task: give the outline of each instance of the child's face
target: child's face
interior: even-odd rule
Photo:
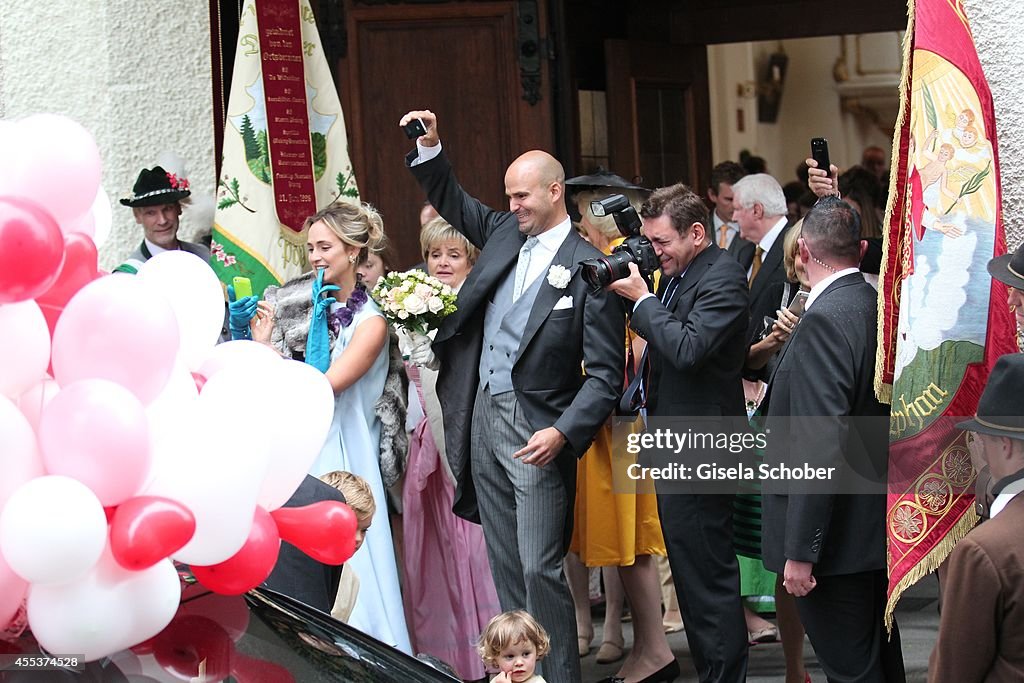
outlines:
[[[502,672],[508,674],[510,679],[515,683],[521,683],[533,676],[537,661],[536,654],[536,648],[533,643],[528,640],[524,640],[500,651],[497,663]]]
[[[372,516],[362,517],[357,516],[357,521],[358,525],[355,537],[355,553],[359,550],[365,539],[366,531],[370,528],[372,521]]]

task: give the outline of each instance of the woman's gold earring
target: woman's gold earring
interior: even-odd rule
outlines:
[[[355,263],[357,259],[355,255],[349,255],[349,260],[351,264],[354,264]]]
[[[1010,305],[1009,308],[1010,312],[1013,313],[1016,311],[1017,306],[1015,305]]]

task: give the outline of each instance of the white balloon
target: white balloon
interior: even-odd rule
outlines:
[[[298,487],[321,451],[331,425],[335,407],[334,394],[330,383],[322,372],[307,364],[290,360],[277,363],[266,379],[273,387],[273,393],[280,398],[274,404],[274,419],[263,423],[270,448],[270,461],[257,502],[267,510],[277,509],[287,501]]]
[[[189,369],[197,369],[204,358],[217,341],[223,326],[224,316],[224,298],[221,283],[207,263],[197,256],[188,252],[177,250],[163,252],[146,261],[139,269],[138,276],[154,289],[162,293],[170,303],[177,317],[180,339],[179,355]]]
[[[262,424],[252,418],[254,407],[272,404],[276,399],[261,373],[254,373],[245,368],[226,368],[206,382],[198,398],[191,422],[165,438],[158,448],[168,455],[160,457],[159,471],[141,494],[163,496],[180,502],[192,512],[196,520],[196,531],[189,543],[174,555],[174,559],[190,564],[209,565],[220,563],[235,554],[244,544],[251,528],[257,495],[267,470],[270,444]]]
[[[234,340],[217,345],[211,349],[199,366],[198,373],[208,380],[224,368],[239,366],[246,368],[252,372],[263,372],[266,370],[258,366],[267,363],[276,363],[281,360],[281,356],[275,351],[264,344],[249,340]]]
[[[11,495],[0,514],[0,549],[11,568],[20,576],[33,584],[63,583],[80,579],[96,564],[106,543],[107,520],[101,503],[89,488],[73,478],[62,476],[42,476],[26,482]]]
[[[33,301],[24,301],[0,306],[0,380],[0,394],[15,398],[45,377],[50,355],[50,336],[46,321],[38,305]]]
[[[34,585],[30,588],[27,606],[28,620],[35,638],[46,651],[60,653],[75,653],[83,655],[86,661],[93,661],[122,650],[157,635],[172,621],[180,602],[180,581],[173,565],[168,559],[141,571],[128,571],[116,564],[108,548],[94,568],[78,580],[57,585]]]
[[[43,475],[44,469],[35,433],[28,420],[11,401],[0,395],[0,511],[4,508],[6,502],[14,491],[30,480]]]
[[[97,248],[103,246],[110,237],[112,225],[112,207],[110,199],[102,186],[100,186],[91,208],[92,215],[94,219],[94,229],[93,242]]]
[[[152,457],[151,478],[155,476],[162,463],[169,461],[173,464],[178,459],[176,434],[189,428],[193,422],[199,393],[192,375],[179,355],[165,387],[146,407],[146,413],[149,424]]]

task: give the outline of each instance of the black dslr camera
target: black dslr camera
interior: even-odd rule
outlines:
[[[615,281],[629,276],[629,263],[635,263],[644,279],[650,284],[652,275],[661,265],[650,241],[639,233],[642,223],[636,211],[623,194],[616,194],[604,199],[591,202],[591,211],[598,217],[612,215],[620,233],[626,237],[625,241],[614,249],[610,255],[581,262],[583,279],[596,291],[605,287]]]

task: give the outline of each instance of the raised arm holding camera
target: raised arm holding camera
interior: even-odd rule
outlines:
[[[656,190],[642,207],[643,231],[659,261],[662,274],[657,294],[651,294],[635,263],[628,263],[629,276],[610,282],[608,289],[634,302],[629,326],[647,340],[648,385],[643,387],[649,416],[745,416],[745,406],[740,374],[747,350],[748,300],[747,278],[741,265],[711,240],[705,225],[707,210],[700,197],[682,184]],[[658,502],[667,551],[680,600],[687,638],[701,681],[744,681],[747,667],[747,633],[740,596],[739,570],[732,543],[732,496],[694,493],[677,494],[659,493]]]
[[[551,653],[544,661],[544,676],[550,683],[579,681],[580,676],[573,603],[561,567],[571,528],[576,458],[582,455],[618,400],[624,369],[624,322],[621,299],[587,287],[578,262],[603,256],[572,229],[564,204],[564,172],[559,161],[539,149],[524,153],[511,164],[505,175],[508,211],[489,208],[462,190],[440,145],[435,114],[421,109],[402,116],[400,127],[418,118],[425,129],[406,162],[440,215],[482,251],[459,293],[456,312],[445,319],[432,346],[440,364],[437,391],[444,415],[446,453],[457,481],[455,513],[483,524],[488,556],[502,608],[529,610],[552,636]]]

